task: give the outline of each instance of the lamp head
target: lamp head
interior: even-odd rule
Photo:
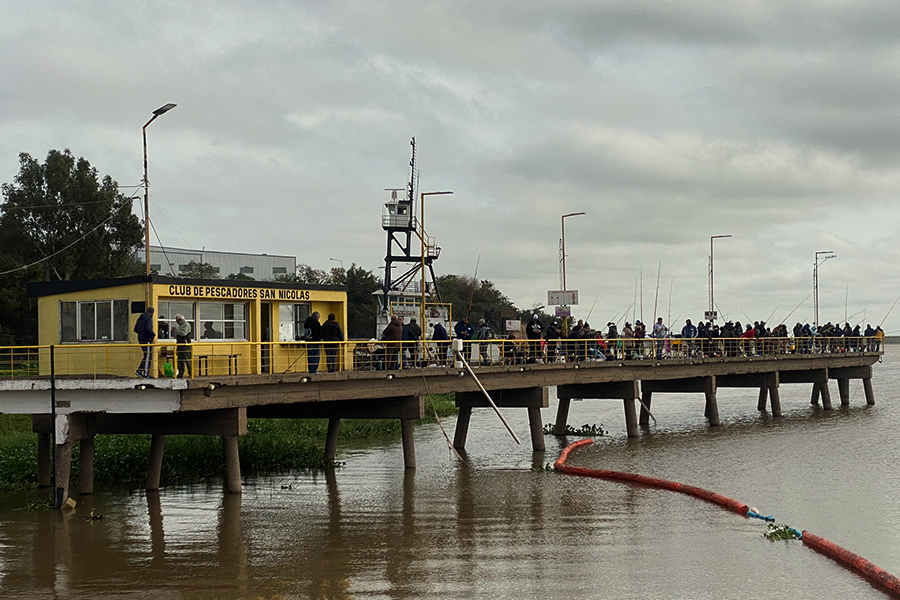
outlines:
[[[152,114],[156,116],[159,116],[167,112],[178,105],[172,103],[168,103],[163,106],[153,111]]]

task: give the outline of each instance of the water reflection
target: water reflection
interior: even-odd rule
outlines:
[[[740,597],[794,598],[798,590],[819,598],[881,598],[868,584],[801,545],[763,541],[761,525],[684,496],[640,486],[563,476],[540,470],[576,437],[546,437],[547,453],[513,445],[495,419],[473,414],[467,450],[454,457],[436,426],[417,429],[418,471],[403,470],[399,441],[350,447],[344,469],[314,475],[303,473],[245,480],[244,495],[222,494],[220,486],[172,488],[141,494],[100,490],[81,497],[75,512],[23,511],[26,493],[0,495],[0,590],[3,600],[33,598],[269,598],[501,598],[538,597],[697,598]],[[723,426],[708,429],[695,396],[660,395],[652,407],[659,422],[632,439],[624,437],[621,403],[584,401],[572,404],[571,423],[606,423],[611,435],[576,453],[574,464],[638,472],[706,487],[755,505],[784,522],[820,533],[895,573],[900,572],[900,500],[895,491],[900,482],[899,370],[887,364],[892,380],[875,377],[877,406],[867,408],[860,399],[829,412],[809,405],[809,388],[781,394],[785,416],[779,420],[755,411],[755,394],[724,393],[719,405]],[[553,405],[543,417],[553,419]],[[89,520],[91,510],[103,520]]]

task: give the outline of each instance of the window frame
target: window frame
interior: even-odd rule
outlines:
[[[60,300],[58,304],[59,323],[58,338],[60,344],[97,344],[128,343],[130,339],[130,300],[119,298],[106,298],[104,299],[78,300]],[[84,337],[84,329],[90,324],[92,330],[91,337]],[[108,328],[106,338],[100,330],[104,326]],[[71,312],[65,310],[69,306]],[[106,311],[102,310],[105,305]]]

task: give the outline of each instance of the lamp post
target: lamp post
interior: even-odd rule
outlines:
[[[144,188],[144,206],[145,228],[145,250],[146,272],[148,280],[146,295],[146,307],[149,307],[151,300],[149,276],[151,271],[150,266],[150,229],[149,206],[149,189],[148,170],[147,147],[147,138],[146,129],[156,118],[174,108],[177,105],[173,103],[168,103],[152,112],[153,116],[142,128],[143,140],[143,168],[144,174],[143,178]]]
[[[424,200],[426,196],[454,194],[452,191],[440,191],[436,192],[426,192],[420,194],[421,209],[420,216],[421,265],[422,280],[421,291],[420,316],[420,327],[422,330],[422,341],[426,339],[427,326],[425,324],[425,261],[427,241],[425,235],[424,220],[425,208]]]
[[[837,255],[831,251],[817,251],[815,253],[813,277],[814,293],[814,325],[818,331],[818,269],[819,265],[829,259],[838,257]]]
[[[330,262],[331,261],[339,262],[340,266],[340,269],[343,270],[343,264],[342,260],[334,258],[329,258]]]
[[[729,234],[730,235],[715,235],[710,237],[710,249],[709,272],[709,292],[710,306],[709,311],[711,315],[715,315],[714,288],[714,239],[729,238],[733,236]],[[714,322],[717,319],[713,316],[710,320]]]
[[[561,257],[562,279],[562,290],[567,291],[566,282],[566,263],[565,240],[565,219],[569,217],[584,215],[587,213],[585,212],[576,212],[570,213],[561,216]],[[564,333],[567,334],[568,317],[564,319]]]

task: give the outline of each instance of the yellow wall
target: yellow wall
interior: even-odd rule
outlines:
[[[297,344],[278,343],[279,305],[286,304],[310,303],[310,312],[319,311],[323,323],[329,313],[334,313],[346,335],[347,311],[347,296],[345,291],[268,288],[265,281],[257,287],[235,287],[224,280],[217,285],[171,284],[153,283],[151,305],[157,308],[159,301],[175,300],[188,302],[207,301],[223,301],[246,302],[248,306],[247,335],[250,343],[199,341],[192,344],[194,376],[198,375],[199,356],[208,356],[210,374],[227,374],[229,360],[236,360],[240,374],[260,373],[263,359],[259,345],[262,337],[261,304],[270,303],[271,332],[270,361],[272,372],[282,372],[291,365],[293,370],[303,370],[306,366],[305,348]],[[73,343],[60,344],[60,302],[68,301],[128,300],[129,304],[145,300],[145,285],[141,283],[44,296],[38,299],[39,345],[58,345],[56,353],[56,369],[59,374],[101,374],[133,376],[143,354],[133,330],[139,314],[129,314],[129,343],[122,342],[96,345]],[[151,373],[161,373],[164,360],[174,348],[174,344],[162,344],[155,351]],[[41,360],[41,373],[49,373],[49,363]],[[237,355],[237,359],[230,359],[229,355]]]

